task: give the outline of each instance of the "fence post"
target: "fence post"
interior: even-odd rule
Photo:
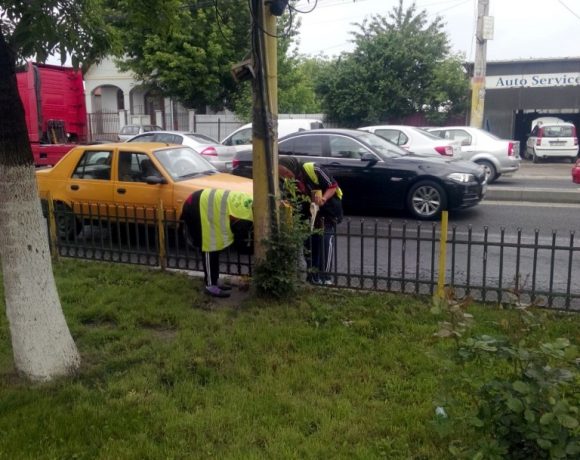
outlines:
[[[221,118],[218,118],[218,140],[220,140],[222,138],[221,133]]]
[[[448,228],[448,211],[444,210],[441,214],[440,248],[439,255],[438,275],[437,292],[437,297],[442,298],[444,297],[446,262],[446,251]]]
[[[51,252],[53,260],[58,260],[58,256],[57,239],[58,238],[57,231],[54,202],[53,203],[52,194],[49,192],[47,196],[48,206],[49,235],[49,239]]]
[[[159,260],[161,269],[164,270],[166,269],[166,256],[165,237],[164,214],[163,202],[164,201],[160,200],[158,205],[157,212],[158,239],[159,247]]]

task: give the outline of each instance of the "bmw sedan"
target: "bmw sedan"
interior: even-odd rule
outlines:
[[[344,193],[344,205],[346,210],[375,209],[405,209],[418,219],[434,219],[443,211],[474,206],[484,198],[487,185],[483,168],[471,162],[416,156],[374,134],[357,130],[335,129],[321,129],[290,134],[279,141],[279,155],[293,155],[304,162],[312,161],[324,167],[338,182]],[[235,154],[233,174],[252,177],[252,153],[250,149]]]

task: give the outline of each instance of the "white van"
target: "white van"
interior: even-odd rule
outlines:
[[[289,134],[300,131],[324,128],[322,121],[315,119],[278,119],[278,138],[281,138]],[[245,124],[233,132],[220,142],[224,145],[236,147],[236,151],[244,150],[251,147],[252,141],[252,123]]]

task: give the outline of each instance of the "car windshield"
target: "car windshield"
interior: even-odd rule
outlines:
[[[177,147],[154,151],[154,155],[171,177],[176,181],[184,180],[198,176],[203,175],[213,174],[217,172],[214,166],[198,154],[193,149],[186,147]]]
[[[361,134],[356,136],[358,139],[369,146],[377,153],[381,156],[389,158],[401,156],[409,154],[408,152],[389,141],[377,135],[371,133],[361,132]]]

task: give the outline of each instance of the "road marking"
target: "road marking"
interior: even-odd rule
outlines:
[[[580,208],[580,204],[570,203],[553,203],[533,202],[511,201],[501,201],[485,200],[478,203],[481,205],[501,205],[510,206],[533,207],[539,207],[562,208]]]

